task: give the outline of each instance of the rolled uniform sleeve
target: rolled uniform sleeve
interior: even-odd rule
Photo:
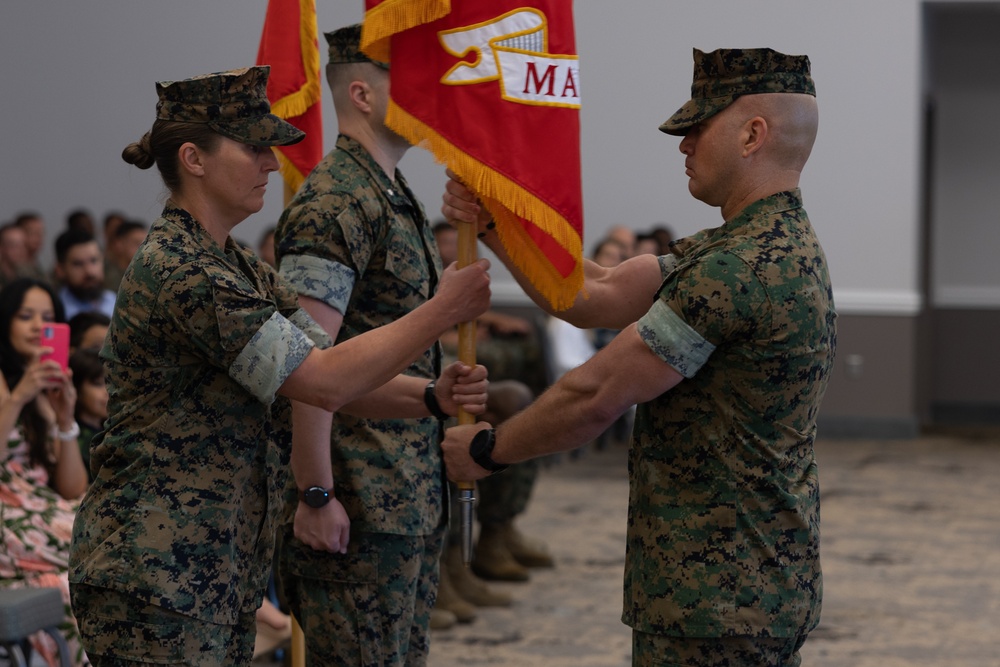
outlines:
[[[674,261],[667,263],[661,262],[661,267],[667,275],[652,307],[637,323],[639,335],[654,353],[688,379],[693,377],[721,344],[729,340],[750,338],[762,325],[761,318],[766,316],[766,292],[752,269],[739,256],[719,251],[690,264]]]
[[[695,330],[688,325],[662,301],[657,301],[649,311],[638,321],[638,330],[641,337],[655,354],[686,378],[692,378],[715,350],[715,346],[706,340]]]
[[[342,314],[346,312],[347,307],[355,281],[355,272],[350,268],[336,261],[312,255],[288,255],[281,263],[281,278],[290,285],[294,285],[301,295],[315,299],[333,308]]]
[[[315,346],[302,330],[281,314],[276,312],[259,329],[239,354],[229,369],[230,376],[263,403],[270,403],[285,380],[300,365]]]

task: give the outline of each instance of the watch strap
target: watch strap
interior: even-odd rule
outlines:
[[[440,421],[447,421],[450,417],[441,407],[436,396],[435,390],[436,386],[436,380],[431,380],[426,386],[424,392],[424,403],[431,415]]]
[[[470,447],[470,454],[475,462],[483,468],[491,472],[491,474],[500,472],[508,468],[507,464],[498,463],[492,459],[492,454],[495,444],[495,429],[484,429],[476,434]],[[483,445],[475,446],[482,442],[485,437],[486,442]]]

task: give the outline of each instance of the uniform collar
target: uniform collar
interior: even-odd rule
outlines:
[[[180,227],[184,233],[191,237],[195,244],[216,254],[224,256],[227,252],[235,250],[239,247],[231,236],[227,236],[225,247],[221,247],[201,224],[187,211],[168,198],[162,216],[171,224]]]
[[[395,171],[394,180],[390,179],[386,173],[370,154],[359,142],[347,135],[339,134],[336,145],[337,149],[344,151],[354,159],[356,163],[368,172],[372,178],[370,182],[376,185],[394,205],[412,205],[413,200],[407,182],[397,167]]]
[[[802,208],[802,201],[800,189],[796,189],[780,192],[758,200],[750,204],[724,223],[723,229],[730,230],[742,226],[755,220],[767,217],[790,210]]]

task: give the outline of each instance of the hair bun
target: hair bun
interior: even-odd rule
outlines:
[[[153,166],[155,161],[151,151],[150,140],[150,133],[146,132],[138,142],[130,143],[122,152],[122,157],[125,162],[136,166],[142,169],[147,169]]]

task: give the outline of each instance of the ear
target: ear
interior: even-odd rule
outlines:
[[[205,168],[203,160],[203,153],[196,145],[190,142],[186,142],[179,147],[178,152],[178,163],[180,168],[195,176],[203,176],[205,172]]]
[[[767,138],[769,129],[766,120],[760,116],[755,116],[746,122],[744,126],[744,132],[741,137],[742,141],[742,157],[748,157],[762,148]]]
[[[366,114],[370,113],[373,108],[373,91],[370,85],[366,82],[362,80],[353,80],[348,87],[348,95],[351,102],[356,108]]]

